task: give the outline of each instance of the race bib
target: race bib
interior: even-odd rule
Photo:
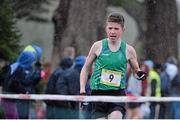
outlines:
[[[118,86],[120,86],[121,78],[122,73],[120,72],[110,70],[104,69],[102,69],[101,78],[100,83],[110,86],[120,87]]]

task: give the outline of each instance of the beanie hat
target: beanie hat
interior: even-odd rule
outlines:
[[[34,45],[31,46],[35,49],[37,56],[37,60],[40,60],[42,56],[42,48],[38,46]]]
[[[42,48],[38,46],[34,45],[28,45],[28,47],[27,45],[23,51],[27,51],[32,52],[36,55],[36,59],[39,60],[41,59],[42,55]]]

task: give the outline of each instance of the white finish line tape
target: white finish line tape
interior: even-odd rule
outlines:
[[[20,99],[35,100],[48,100],[65,101],[78,101],[95,102],[154,102],[168,102],[179,101],[180,103],[180,97],[139,97],[119,96],[84,96],[76,95],[78,96],[68,95],[54,95],[36,94],[0,94],[0,98],[16,99]]]

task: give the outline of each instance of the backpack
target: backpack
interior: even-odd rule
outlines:
[[[3,90],[4,92],[17,93],[26,93],[26,91],[24,87],[24,85],[23,87],[20,81],[23,79],[25,79],[25,73],[21,67],[18,67],[12,75],[11,73],[11,69],[9,66],[8,71],[3,82]]]

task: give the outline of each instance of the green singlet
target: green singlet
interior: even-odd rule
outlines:
[[[109,48],[108,45],[108,41],[106,38],[102,40],[102,49],[100,55],[96,58],[93,73],[91,77],[90,86],[91,86],[91,90],[118,90],[123,89],[127,86],[125,86],[126,78],[126,69],[127,65],[126,52],[126,42],[122,40],[121,43],[120,47],[116,52],[112,52]]]

